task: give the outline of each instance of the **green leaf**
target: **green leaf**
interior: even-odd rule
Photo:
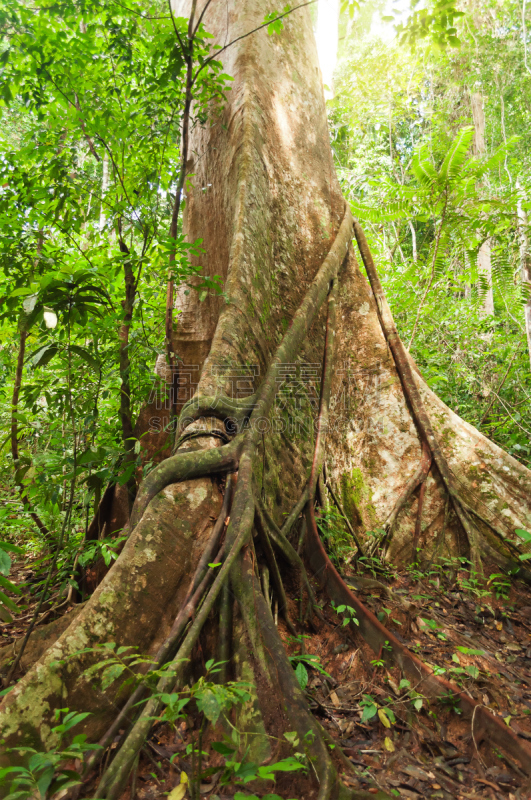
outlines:
[[[32,364],[33,368],[42,367],[49,363],[51,360],[57,353],[59,349],[58,345],[54,343],[42,347],[30,356],[27,360]]]
[[[236,752],[235,748],[229,746],[222,742],[213,742],[212,747],[215,751],[227,758]]]
[[[11,559],[3,549],[0,549],[0,575],[8,575],[10,571],[11,567]]]
[[[93,369],[97,372],[99,372],[101,366],[99,361],[88,351],[86,349],[76,345],[71,345],[70,349],[83,360]]]
[[[370,704],[364,705],[361,718],[361,722],[365,722],[371,719],[376,715],[378,711],[378,706],[374,703],[368,703]]]
[[[216,724],[217,721],[221,712],[221,707],[218,699],[212,690],[208,689],[196,697],[196,700],[199,711],[203,712],[206,717],[212,724]]]
[[[480,671],[478,667],[474,665],[469,665],[465,667],[467,673],[475,680],[479,677]]]
[[[277,772],[292,772],[304,770],[307,768],[296,759],[292,757],[289,757],[278,762],[263,767],[259,767],[258,772],[259,776],[265,779],[269,779]]]
[[[0,769],[0,782],[2,782],[5,777],[10,774],[17,773],[21,773],[27,775],[29,774],[27,768],[22,766],[11,766],[5,767]],[[13,686],[9,688],[14,688]]]
[[[278,18],[281,12],[285,14],[289,12],[291,6],[287,5],[283,8],[283,12],[274,11],[269,13],[265,15],[264,19],[264,23],[270,23],[267,27],[268,35],[272,35],[278,33],[282,31],[284,27],[283,20]]]
[[[25,553],[24,552],[23,548],[12,544],[8,542],[0,541],[0,550],[3,550],[19,554]]]
[[[460,176],[461,168],[467,155],[469,149],[474,135],[474,128],[471,126],[466,126],[459,131],[447,152],[439,171],[439,176],[441,183],[454,180]]]
[[[6,590],[18,595],[22,595],[22,589],[0,574],[0,586],[3,586]]]
[[[303,692],[308,683],[309,675],[308,677],[308,672],[303,663],[299,662],[296,667],[295,672],[300,687]]]
[[[46,798],[46,795],[48,788],[52,782],[55,770],[54,765],[44,770],[42,774],[36,782],[39,791],[42,799]]]
[[[20,610],[16,604],[8,597],[4,593],[0,591],[0,602],[16,614],[19,613]]]
[[[119,663],[115,663],[103,671],[101,679],[101,686],[104,691],[122,674],[125,669],[125,666]]]

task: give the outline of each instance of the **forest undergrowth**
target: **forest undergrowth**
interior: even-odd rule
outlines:
[[[528,798],[530,781],[507,754],[480,744],[481,731],[463,719],[456,698],[450,693],[436,702],[427,698],[395,667],[389,667],[355,631],[356,615],[352,608],[331,604],[322,592],[318,576],[311,579],[322,615],[308,624],[296,623],[296,635],[276,612],[276,623],[312,712],[328,734],[330,746],[340,748],[346,757],[336,759],[343,783],[371,796],[418,798]],[[435,564],[419,560],[406,569],[396,568],[377,557],[361,556],[347,546],[339,515],[325,514],[320,523],[334,561],[345,579],[393,634],[421,659],[499,717],[521,738],[531,740],[531,589],[498,571],[495,563],[484,562],[485,578],[475,577],[465,559],[443,557]],[[169,793],[170,798],[184,797],[183,774],[190,783],[198,772],[194,757],[205,716],[190,707],[172,720],[155,723],[122,799],[154,800]],[[214,800],[248,796],[249,791],[274,792],[282,797],[313,800],[318,792],[306,771],[277,773],[275,783],[268,779],[253,783],[257,767],[249,757],[243,768],[231,766],[230,736],[221,747],[211,732],[202,741],[203,758],[197,795]],[[17,621],[2,624],[1,668],[4,679],[36,602],[27,589],[39,569],[38,559],[13,564],[12,581],[22,588],[27,610]],[[43,630],[76,612],[72,604],[55,602],[39,618]],[[290,619],[299,620],[302,613],[296,580],[286,583]],[[98,781],[94,775],[80,796],[93,797]],[[194,653],[194,661],[204,661],[200,642]],[[65,766],[79,772],[82,762],[73,760]],[[299,742],[292,738],[294,753]],[[279,754],[283,742],[273,748]]]

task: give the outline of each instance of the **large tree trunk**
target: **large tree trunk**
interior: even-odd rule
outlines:
[[[214,430],[212,437],[188,440],[189,456],[168,458],[140,486],[131,521],[132,533],[120,557],[74,623],[4,700],[0,712],[0,735],[10,745],[24,741],[51,746],[49,720],[54,706],[93,710],[89,733],[96,739],[110,722],[112,694],[90,693],[81,673],[92,657],[73,655],[75,651],[97,642],[114,641],[154,653],[167,632],[185,592],[184,581],[192,572],[222,502],[213,478],[194,475],[238,469],[238,479],[227,534],[227,547],[234,556],[227,569],[255,657],[252,668],[262,692],[279,686],[277,723],[305,733],[314,726],[316,761],[322,799],[339,792],[319,730],[311,722],[287,661],[282,663],[282,644],[260,597],[256,598],[257,586],[250,560],[250,534],[254,517],[253,489],[279,526],[302,493],[314,461],[314,428],[325,337],[332,316],[324,308],[331,280],[337,283],[336,348],[326,449],[326,472],[358,536],[383,526],[395,508],[397,518],[388,539],[389,556],[407,561],[413,549],[418,500],[412,493],[403,507],[396,507],[409,477],[416,473],[426,448],[404,394],[404,381],[383,332],[372,289],[359,268],[351,245],[343,258],[353,232],[334,170],[315,44],[308,9],[301,9],[288,16],[283,33],[269,37],[264,29],[223,52],[225,70],[235,77],[222,118],[193,131],[189,167],[195,186],[186,199],[185,229],[191,241],[202,236],[206,253],[201,260],[209,274],[223,277],[226,299],[210,297],[201,305],[195,293],[176,293],[181,308],[174,345],[191,373],[200,375],[195,403],[186,406],[180,433]],[[475,521],[492,546],[504,549],[492,530],[514,539],[514,528],[531,526],[531,473],[453,413],[432,393],[417,374],[414,379],[449,471],[451,489],[487,522]],[[416,544],[431,554],[442,535],[451,553],[469,554],[471,544],[456,512],[443,532],[447,488],[434,467],[425,482],[424,507]],[[256,0],[211,4],[204,20],[221,44],[255,28],[274,4]],[[218,446],[235,429],[218,418],[239,417],[254,404],[265,412],[231,443]],[[381,647],[382,637],[399,642],[368,616],[360,628],[373,647]],[[316,569],[321,556],[311,537],[308,554]],[[102,797],[114,797],[120,780],[107,783]],[[224,579],[223,566],[213,584],[212,604]],[[132,748],[120,764],[127,778]],[[270,414],[269,402],[278,388],[277,404]],[[52,665],[69,654],[71,658],[60,669]],[[307,504],[308,524],[312,523],[312,504]],[[257,625],[247,618],[255,612]]]

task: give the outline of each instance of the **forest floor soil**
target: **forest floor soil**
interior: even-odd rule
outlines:
[[[375,656],[352,625],[342,625],[349,612],[337,611],[321,596],[324,621],[314,616],[312,626],[300,627],[303,645],[292,637],[279,619],[279,630],[291,656],[317,656],[320,671],[312,668],[303,658],[308,680],[304,690],[315,716],[350,762],[350,770],[337,758],[336,765],[345,785],[367,792],[406,798],[520,800],[531,797],[531,784],[516,763],[481,739],[481,731],[460,714],[452,696],[430,703],[411,684],[405,685],[399,668],[384,665],[385,653]],[[395,635],[424,662],[505,721],[521,737],[531,741],[531,589],[518,581],[489,576],[498,575],[495,565],[485,564],[485,580],[473,581],[466,569],[435,567],[401,570],[371,562],[370,569],[349,567],[342,574],[348,583],[361,574],[375,579],[393,592],[388,598],[382,588],[365,589],[362,600]],[[156,724],[139,760],[134,798],[146,800],[165,797],[181,781],[181,772],[192,769],[185,749],[197,735],[192,715],[175,729]],[[318,792],[309,777],[287,773],[265,789],[286,798],[313,800]],[[207,800],[227,800],[238,791],[253,792],[253,786],[219,786],[221,770],[203,782],[200,795]],[[31,616],[31,604],[13,623],[0,623],[2,637],[8,648],[17,648]],[[12,578],[22,584],[34,575],[31,566],[14,565]],[[204,768],[221,766],[221,759],[213,750],[204,763]],[[299,619],[299,602],[292,597],[289,601],[292,620]],[[76,606],[60,619],[59,633]],[[121,800],[132,800],[130,785]],[[319,584],[313,583],[319,598]],[[92,796],[95,786],[85,796]]]

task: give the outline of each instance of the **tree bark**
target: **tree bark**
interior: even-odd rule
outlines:
[[[526,301],[524,307],[524,314],[525,326],[530,363],[531,365],[531,256],[529,253],[528,228],[528,217],[522,203],[522,197],[519,195],[518,204],[519,236],[520,242],[520,261],[521,283]],[[518,185],[517,188],[522,189]]]
[[[120,414],[122,433],[122,437],[125,454],[123,465],[126,469],[135,458],[135,442],[131,403],[131,361],[129,351],[129,340],[136,290],[135,279],[130,258],[130,251],[122,235],[121,226],[119,225],[118,235],[119,245],[123,258],[124,282],[124,298],[122,302],[123,315],[119,333],[119,367],[121,384],[120,389]],[[129,507],[131,510],[136,492],[136,481],[134,475],[130,475],[127,482],[127,486],[129,501]]]
[[[109,157],[107,152],[105,150],[102,162],[102,172],[101,195],[99,222],[99,228],[100,232],[103,231],[107,219],[106,215],[105,198],[107,192],[109,188],[110,182]]]
[[[490,316],[494,314],[494,306],[492,280],[491,249],[489,239],[481,244],[478,254],[477,259],[478,270],[479,274],[484,276],[487,286],[487,290],[483,298],[482,311],[483,316]],[[475,154],[480,156],[484,155],[486,151],[485,138],[485,125],[484,98],[481,93],[475,92],[471,94],[471,106],[475,133],[474,148]]]
[[[121,555],[74,623],[4,700],[0,709],[0,735],[9,746],[23,741],[51,745],[48,723],[54,706],[93,711],[86,730],[94,740],[110,725],[112,693],[88,692],[82,671],[92,657],[72,655],[89,643],[117,641],[152,653],[166,634],[184,596],[183,585],[209,539],[204,524],[217,515],[222,501],[211,478],[197,478],[196,457],[208,472],[238,469],[238,480],[225,546],[231,554],[230,577],[244,621],[254,608],[244,600],[260,590],[248,567],[254,511],[250,488],[261,494],[266,515],[279,530],[310,479],[315,450],[314,422],[319,404],[319,380],[325,342],[326,300],[330,282],[337,279],[335,355],[324,457],[327,476],[359,539],[386,522],[423,457],[423,446],[379,320],[375,298],[350,246],[345,258],[351,223],[334,169],[316,50],[308,9],[300,9],[286,18],[284,32],[270,37],[264,29],[223,52],[224,69],[235,78],[222,117],[191,133],[189,172],[196,182],[187,197],[183,226],[190,241],[203,237],[205,252],[201,262],[207,274],[223,277],[225,297],[208,297],[200,307],[195,293],[183,295],[174,340],[189,374],[198,374],[194,400],[183,409],[176,454],[157,467],[141,485],[131,520],[132,532]],[[514,540],[514,529],[531,525],[531,473],[447,408],[426,385],[412,363],[412,375],[456,492],[487,521],[476,524],[492,547],[501,547],[489,524]],[[257,678],[269,671],[273,652],[287,693],[279,702],[278,719],[302,729],[309,722],[291,675],[280,662],[279,640],[260,598],[252,646],[269,654],[253,663],[257,686],[271,686]],[[258,0],[210,4],[204,24],[222,44],[255,28],[275,5]],[[437,471],[427,476],[417,545],[431,555],[443,529],[447,493]],[[409,560],[416,525],[418,501],[414,499],[397,514],[388,556]],[[452,552],[466,554],[467,544],[458,521],[444,528],[445,541]],[[322,799],[336,780],[328,762],[319,766]],[[228,431],[244,431],[250,413],[252,425],[242,448]],[[120,775],[107,782],[110,797],[119,789]],[[52,663],[69,655],[68,665],[56,670]],[[263,401],[264,414],[255,418],[253,406]],[[134,748],[128,748],[123,764],[134,761]],[[316,760],[323,753],[317,731]],[[207,440],[211,450],[193,450]],[[217,577],[211,589],[222,590]]]

